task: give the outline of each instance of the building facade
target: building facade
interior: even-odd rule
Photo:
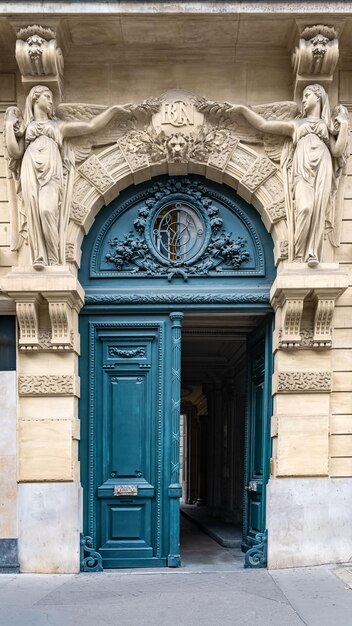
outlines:
[[[205,507],[208,515],[241,528],[244,566],[278,568],[348,561],[352,553],[352,199],[349,117],[352,109],[352,6],[350,2],[326,3],[220,3],[39,3],[0,3],[0,108],[2,119],[0,165],[0,421],[0,570],[10,572],[66,573],[124,567],[180,566],[180,503]]]

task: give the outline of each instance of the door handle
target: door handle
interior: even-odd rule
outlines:
[[[252,480],[250,481],[249,481],[248,485],[245,486],[245,490],[252,492],[257,492],[258,490],[258,481]]]

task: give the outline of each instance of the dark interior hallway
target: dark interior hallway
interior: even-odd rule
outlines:
[[[245,412],[247,381],[247,336],[257,325],[261,318],[256,315],[230,314],[211,314],[186,315],[183,323],[182,343],[181,438],[180,442],[181,464],[182,504],[185,513],[181,515],[181,559],[189,564],[194,557],[194,564],[217,561],[229,563],[236,559],[243,566],[243,554],[240,550],[243,519],[245,425]],[[214,547],[214,537],[218,543],[218,549]],[[208,532],[208,538],[202,531]]]

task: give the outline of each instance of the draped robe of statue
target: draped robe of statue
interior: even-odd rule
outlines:
[[[329,133],[326,123],[321,119],[311,119],[307,118],[297,125],[293,142],[292,180],[294,223],[294,244],[295,256],[307,262],[309,258],[316,258],[321,259],[325,227],[332,229],[332,211],[331,194],[333,179],[333,170],[332,159],[329,147]],[[298,197],[298,193],[309,199],[301,208],[302,200]],[[307,208],[307,204],[311,207],[311,212]]]
[[[22,160],[20,177],[23,202],[26,208],[28,225],[31,233],[30,243],[33,260],[42,259],[46,265],[56,265],[64,262],[64,243],[62,235],[67,219],[68,208],[65,204],[65,188],[69,182],[69,169],[64,167],[66,163],[65,154],[67,150],[63,147],[60,129],[60,121],[49,119],[44,121],[32,120],[26,129],[25,138],[26,149]],[[40,209],[39,202],[48,189],[49,183],[53,201],[46,210]]]

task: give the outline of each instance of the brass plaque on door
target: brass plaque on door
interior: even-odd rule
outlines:
[[[138,487],[135,485],[122,484],[120,485],[115,485],[114,488],[114,496],[136,496]]]

